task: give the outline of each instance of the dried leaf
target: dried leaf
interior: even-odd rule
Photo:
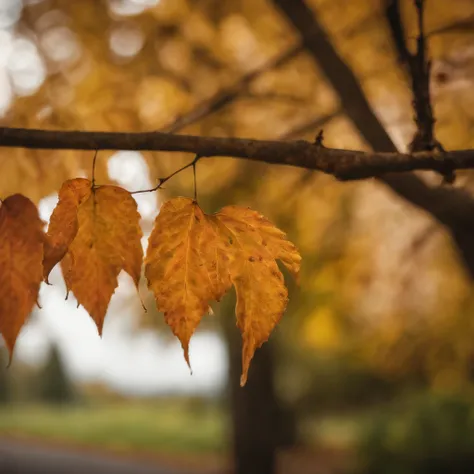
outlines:
[[[281,261],[295,279],[298,281],[301,263],[301,257],[296,247],[292,242],[288,240],[285,233],[275,226],[267,219],[257,212],[249,208],[236,206],[226,206],[220,211],[218,215],[225,216],[229,220],[240,221],[244,222],[250,227],[249,231],[252,233],[258,233],[253,237],[270,252],[274,259]]]
[[[236,310],[237,324],[242,334],[243,340],[241,386],[245,385],[249,366],[256,349],[267,341],[272,331],[285,311],[288,299],[288,295],[283,276],[279,269],[275,259],[279,258],[290,270],[293,275],[298,278],[301,257],[294,246],[286,239],[285,234],[275,227],[267,220],[252,210],[235,206],[231,206],[222,209],[215,217],[225,228],[228,242],[227,249],[231,259],[229,270],[232,282],[236,290],[237,299]]]
[[[210,300],[214,298],[217,293],[216,282],[212,282],[201,255],[202,247],[205,237],[214,234],[203,212],[193,200],[185,198],[176,198],[163,205],[155,221],[154,227],[149,239],[148,249],[145,261],[145,274],[148,280],[148,286],[153,291],[159,311],[163,312],[167,323],[171,328],[173,332],[180,340],[183,348],[186,361],[189,366],[189,341],[200,321],[202,316],[208,309]]]
[[[226,244],[226,236],[222,234],[222,231],[213,216],[205,216],[206,223],[203,227],[198,251],[202,260],[202,263],[206,270],[211,286],[212,300],[219,301],[230,288],[232,284],[229,272],[229,262],[230,258],[227,251]]]
[[[38,298],[39,289],[43,274],[42,266],[44,234],[42,230],[43,223],[39,217],[36,207],[29,199],[19,194],[15,194],[4,200],[0,206],[0,332],[3,336],[10,354],[11,358],[17,337],[21,329]]]
[[[245,384],[249,365],[256,349],[266,341],[285,310],[287,302],[287,289],[275,259],[281,260],[294,276],[298,279],[301,258],[297,250],[284,234],[261,215],[249,209],[231,206],[212,216],[206,216],[192,199],[176,198],[164,204],[156,220],[149,242],[145,271],[149,287],[153,291],[159,311],[164,312],[166,321],[182,344],[186,360],[189,364],[188,348],[190,339],[212,300],[219,300],[232,284],[236,287],[237,299],[236,312],[238,325],[243,335],[243,368],[241,384]]]
[[[73,292],[79,304],[83,305],[96,323],[100,334],[109,302],[118,284],[118,275],[122,269],[129,273],[138,288],[143,254],[141,243],[142,232],[139,225],[140,218],[135,201],[129,192],[117,186],[100,186],[77,208],[78,230],[61,265],[68,290]]]
[[[60,189],[58,197],[58,203],[51,216],[46,237],[43,264],[44,279],[48,282],[48,276],[52,269],[64,256],[77,233],[78,227],[78,220],[77,216],[79,205],[89,197],[91,192],[91,181],[81,178],[65,181]]]

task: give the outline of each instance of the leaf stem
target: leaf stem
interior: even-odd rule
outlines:
[[[92,186],[91,184],[93,191],[96,185],[95,174],[97,157],[99,149],[96,149],[95,152],[93,159],[92,166],[92,176],[91,180]]]
[[[185,165],[172,173],[168,176],[164,178],[159,178],[158,183],[155,187],[149,189],[130,192],[131,195],[158,191],[156,190],[161,189],[162,185],[175,176],[181,172],[191,167],[195,167],[196,162],[202,157],[200,155],[196,155],[192,162]],[[195,196],[196,194],[196,185],[195,187]]]
[[[197,202],[197,184],[196,169],[196,165],[200,157],[198,156],[200,155],[196,155],[194,159],[192,164],[193,168],[194,188],[194,201]]]

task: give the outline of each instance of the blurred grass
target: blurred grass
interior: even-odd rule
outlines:
[[[30,437],[46,441],[56,441],[127,452],[147,452],[159,454],[215,454],[225,452],[226,442],[226,425],[224,415],[217,407],[209,406],[197,408],[180,400],[169,400],[161,402],[120,402],[89,406],[80,405],[59,407],[36,405],[10,405],[0,408],[0,436]]]
[[[227,454],[229,421],[223,407],[210,401],[198,401],[186,398],[172,398],[148,400],[106,399],[96,397],[85,403],[62,406],[31,404],[16,404],[0,406],[0,436],[10,436],[36,439],[47,442],[57,442],[133,454],[150,454],[178,456],[195,455],[200,457],[208,455],[220,457]],[[414,402],[419,398],[412,393],[393,401],[356,410],[330,412],[313,417],[309,416],[300,420],[299,429],[300,437],[308,448],[336,450],[341,453],[355,453],[366,432],[376,426],[381,417],[396,410],[396,420],[404,421],[411,411],[409,402]]]
[[[119,401],[88,405],[52,406],[33,404],[0,406],[0,436],[30,437],[46,441],[56,441],[127,452],[147,452],[159,454],[225,454],[228,447],[227,422],[224,412],[216,406],[195,407],[185,399],[169,399],[160,401]],[[373,416],[373,411],[366,413],[355,413],[335,414],[314,418],[309,417],[300,425],[300,431],[309,446],[328,446],[340,449],[351,448]]]

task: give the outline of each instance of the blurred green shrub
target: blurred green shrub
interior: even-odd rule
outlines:
[[[368,424],[359,446],[360,464],[357,474],[429,474],[474,473],[474,399],[464,395],[430,395],[423,395],[385,411],[377,416]]]

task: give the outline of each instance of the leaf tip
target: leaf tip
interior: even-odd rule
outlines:
[[[189,344],[187,343],[182,343],[182,345],[184,353],[184,358],[190,370],[190,371],[192,375],[192,370],[189,357]]]
[[[45,260],[45,258],[43,258],[43,280],[46,284],[51,285],[49,281],[49,279],[50,269],[49,269]]]
[[[8,337],[6,337],[3,333],[3,338],[5,342],[6,347],[8,351],[9,356],[8,357],[8,361],[6,367],[7,369],[11,366],[13,358],[14,349],[16,342],[16,336],[12,338]]]
[[[148,311],[142,298],[139,292],[138,291],[138,295],[140,302],[141,306],[145,313],[148,313]]]
[[[99,337],[102,338],[103,334],[104,317],[100,319],[94,319],[94,321],[96,324],[96,325],[98,332]]]

